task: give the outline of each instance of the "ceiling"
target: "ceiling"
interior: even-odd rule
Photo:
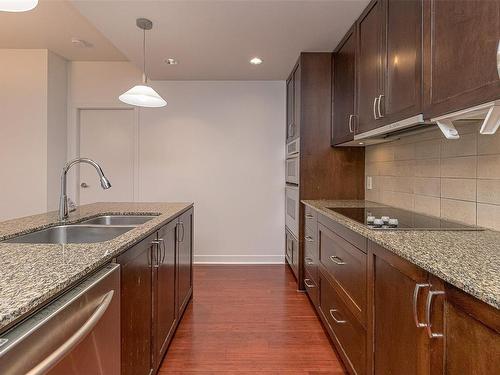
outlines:
[[[142,31],[135,26],[136,17],[146,17],[153,21],[154,27],[147,35],[148,76],[152,79],[179,80],[282,80],[286,78],[301,51],[332,51],[356,18],[360,15],[369,0],[347,0],[343,1],[329,0],[318,1],[310,0],[290,0],[284,1],[272,0],[180,1],[162,0],[158,1],[142,0],[71,0],[72,4],[135,65],[142,67]],[[252,66],[248,61],[255,56],[260,56],[264,61],[262,65]],[[170,57],[179,60],[179,65],[166,65],[163,60]]]
[[[126,60],[125,56],[67,1],[57,0],[40,0],[38,5],[33,11],[17,13],[0,12],[0,48],[5,49],[11,48],[16,49],[48,49],[69,60],[96,61],[113,61]],[[92,44],[91,48],[75,47],[71,41],[73,37],[85,40]]]

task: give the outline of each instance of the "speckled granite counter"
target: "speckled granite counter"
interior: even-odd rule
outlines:
[[[193,203],[96,203],[79,207],[76,211],[71,213],[67,224],[73,223],[104,214],[118,214],[159,215],[159,216],[109,241],[97,243],[57,245],[53,244],[0,243],[0,332],[19,319],[96,269],[108,262],[130,246],[151,234],[173,218],[191,207]],[[22,234],[53,226],[58,224],[57,211],[48,213],[16,219],[0,223],[0,241]]]
[[[343,225],[411,262],[494,307],[500,310],[500,232],[490,231],[420,231],[412,230],[396,231],[392,230],[384,231],[370,229],[355,221],[328,209],[334,207],[379,207],[384,205],[366,201],[309,201],[305,200],[304,204],[316,210],[325,216]]]

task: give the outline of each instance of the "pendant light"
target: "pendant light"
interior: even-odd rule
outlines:
[[[146,57],[145,38],[146,30],[151,30],[153,25],[152,21],[144,18],[138,18],[136,21],[136,26],[143,30],[143,84],[135,86],[119,96],[119,100],[127,104],[142,107],[162,107],[167,105],[167,103],[154,89],[147,85],[146,66]]]
[[[0,11],[11,12],[23,12],[28,11],[33,9],[37,6],[38,2],[38,0],[0,0]]]

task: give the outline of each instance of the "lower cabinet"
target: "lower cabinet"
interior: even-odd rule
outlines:
[[[298,252],[299,248],[298,241],[292,233],[286,228],[286,244],[285,255],[286,259],[292,270],[295,276],[298,277],[298,267],[299,257]]]
[[[388,250],[318,213],[317,229],[314,239],[317,243],[319,261],[316,280],[311,272],[305,269],[304,285],[349,374],[404,375],[498,375],[500,367],[500,311],[477,299]],[[313,262],[314,252],[306,248],[303,260]],[[306,235],[313,236],[311,232],[306,227]]]
[[[193,210],[192,208],[162,227],[155,233],[133,246],[117,257],[117,263],[121,264],[121,363],[122,375],[149,375],[157,372],[178,324],[192,294],[192,246]]]

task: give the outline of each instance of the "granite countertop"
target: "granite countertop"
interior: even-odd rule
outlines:
[[[190,203],[95,203],[82,206],[70,214],[66,224],[70,224],[100,215],[115,214],[146,215],[157,215],[159,216],[111,240],[98,243],[70,244],[46,244],[0,243],[0,331],[2,331],[87,275],[108,262],[132,245],[151,234],[173,218],[194,205]],[[0,241],[23,234],[60,224],[56,211],[12,220],[0,222]]]
[[[481,231],[469,231],[389,230],[373,230],[347,217],[329,210],[328,207],[380,207],[385,205],[367,201],[347,201],[307,200],[302,202],[327,217],[347,227],[449,283],[500,310],[500,232],[487,230]]]

